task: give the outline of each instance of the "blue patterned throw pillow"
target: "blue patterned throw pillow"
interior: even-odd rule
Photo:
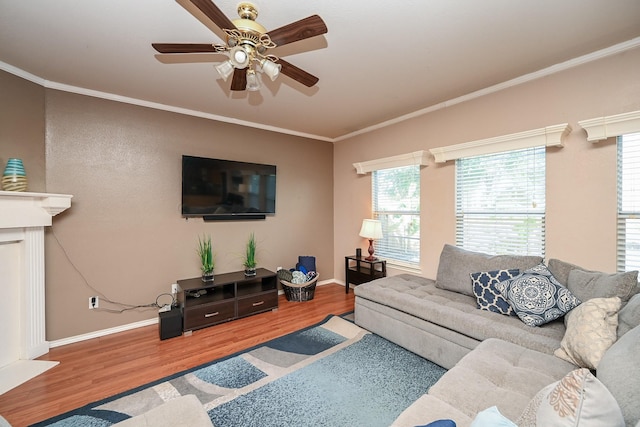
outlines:
[[[496,288],[497,284],[508,279],[512,279],[520,273],[519,269],[511,269],[507,270],[494,270],[485,272],[471,273],[472,289],[477,301],[477,308],[505,315],[516,315],[509,303]]]
[[[526,270],[521,274],[512,279],[508,279],[497,284],[496,287],[511,306],[522,321],[529,326],[539,326],[552,321],[564,315],[582,302],[558,282],[544,264],[539,265]]]

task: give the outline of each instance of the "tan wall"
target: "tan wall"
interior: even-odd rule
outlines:
[[[333,271],[333,223],[332,144],[269,132],[52,90],[46,90],[46,110],[47,192],[73,194],[72,208],[55,218],[52,229],[62,248],[48,231],[46,243],[47,339],[54,340],[127,324],[157,316],[157,309],[136,310],[118,314],[88,310],[88,297],[103,294],[111,300],[133,305],[152,304],[175,280],[199,276],[199,262],[195,251],[198,235],[211,233],[219,273],[242,270],[241,254],[250,232],[254,232],[258,243],[258,265],[275,271],[278,266],[293,267],[299,255],[315,255],[321,278],[331,278]],[[276,215],[265,220],[247,221],[205,222],[200,219],[182,219],[181,214],[181,154],[272,164],[277,165],[277,196]],[[62,247],[87,281],[83,279],[64,255]],[[101,300],[100,307],[120,309]]]
[[[615,271],[615,140],[591,145],[576,121],[640,109],[640,51],[633,51],[589,64],[334,144],[320,142],[41,88],[12,75],[0,71],[0,159],[23,157],[32,184],[30,190],[74,194],[71,209],[54,218],[54,226],[47,233],[47,339],[56,340],[156,317],[155,309],[114,314],[87,310],[89,295],[103,294],[113,300],[135,305],[151,303],[177,279],[198,275],[198,264],[194,253],[197,236],[205,232],[213,235],[219,273],[241,269],[240,254],[249,231],[255,231],[258,241],[261,267],[292,266],[298,255],[315,254],[321,277],[344,279],[343,256],[368,243],[357,236],[362,218],[370,217],[370,175],[358,176],[351,163],[527,130],[568,121],[574,129],[562,149],[547,149],[547,255],[605,271]],[[270,163],[278,165],[277,215],[264,221],[210,223],[180,218],[180,154]],[[454,242],[454,163],[432,164],[422,170],[422,275],[434,277],[442,244]],[[66,257],[63,248],[87,280],[83,279]]]
[[[593,144],[586,141],[586,133],[578,125],[578,120],[640,110],[640,49],[588,64],[454,106],[335,144],[334,173],[335,233],[335,272],[337,278],[344,279],[343,255],[353,253],[356,247],[366,247],[368,242],[358,237],[361,220],[371,215],[370,175],[357,176],[352,163],[524,131],[567,122],[574,128],[563,148],[547,148],[547,257],[555,257],[594,269],[613,272],[616,268],[616,146],[614,140]],[[431,164],[421,172],[421,266],[423,275],[435,278],[439,255],[444,243],[455,244],[455,161],[444,164]]]
[[[45,192],[45,156],[44,139],[45,117],[44,111],[45,91],[41,86],[0,70],[0,177],[4,171],[8,158],[22,158],[28,181],[28,191],[35,192]]]

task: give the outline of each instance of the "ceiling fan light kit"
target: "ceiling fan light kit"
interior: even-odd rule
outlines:
[[[237,10],[240,19],[230,20],[209,0],[188,0],[226,33],[226,44],[207,44],[153,43],[152,45],[159,53],[217,53],[225,55],[229,58],[214,67],[225,82],[233,74],[231,91],[256,91],[260,89],[260,83],[256,71],[265,74],[273,81],[282,73],[310,88],[317,83],[318,78],[267,52],[275,47],[327,33],[327,28],[320,16],[314,15],[279,28],[268,34],[265,28],[254,20],[258,17],[258,11],[252,3],[244,2],[239,4]],[[277,43],[271,39],[276,38]]]
[[[260,83],[256,74],[254,70],[252,69],[251,69],[247,71],[246,80],[247,80],[246,85],[246,89],[249,91],[258,91],[260,88]]]
[[[281,69],[281,65],[266,59],[264,59],[260,64],[261,71],[265,74],[273,81],[279,76]]]
[[[215,66],[215,68],[224,81],[226,81],[230,75],[234,73],[234,67],[230,60],[227,60]]]

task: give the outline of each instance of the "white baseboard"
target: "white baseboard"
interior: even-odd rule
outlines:
[[[142,327],[153,325],[158,323],[158,317],[156,316],[153,318],[116,327],[100,330],[85,334],[75,336],[53,341],[49,343],[51,348],[79,342],[95,338],[101,337]]]
[[[59,347],[65,345],[80,342],[91,339],[105,336],[133,329],[153,325],[158,323],[158,317],[156,316],[153,318],[116,327],[100,330],[84,334],[61,339],[49,342],[51,348]],[[329,280],[320,281],[316,284],[319,286],[335,283],[344,286],[344,282],[333,279],[327,279]],[[279,292],[280,295],[284,293],[281,289]]]

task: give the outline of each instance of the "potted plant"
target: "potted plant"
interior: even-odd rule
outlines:
[[[257,263],[256,258],[256,243],[254,233],[252,232],[249,237],[246,247],[243,264],[245,268],[245,276],[256,276],[256,267]]]
[[[204,236],[198,238],[198,245],[197,252],[200,258],[201,264],[202,280],[206,282],[214,282],[214,273],[215,263],[212,250],[211,236]]]

